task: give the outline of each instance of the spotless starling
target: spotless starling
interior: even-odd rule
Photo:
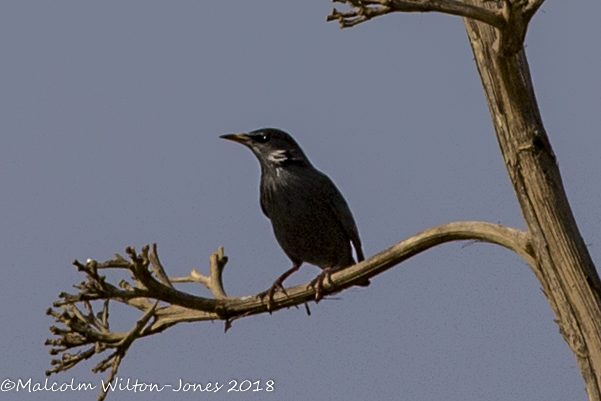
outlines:
[[[241,143],[250,149],[258,159],[261,167],[260,194],[260,202],[263,213],[271,220],[276,239],[285,253],[292,260],[292,267],[279,277],[263,296],[267,295],[267,305],[270,310],[274,292],[278,290],[286,293],[282,285],[285,279],[300,268],[304,261],[324,269],[311,284],[315,286],[317,302],[321,299],[323,282],[334,271],[354,264],[351,247],[351,243],[354,248],[359,262],[364,260],[360,237],[352,214],[344,198],[330,178],[315,168],[295,140],[284,131],[273,128],[263,128],[251,132],[222,135],[221,138]],[[360,285],[368,285],[370,281],[366,281]]]

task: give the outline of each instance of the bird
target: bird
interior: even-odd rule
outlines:
[[[261,297],[267,296],[267,309],[271,310],[274,293],[280,291],[286,294],[283,285],[284,280],[299,269],[304,262],[314,265],[323,270],[311,284],[316,290],[315,299],[318,303],[322,296],[324,278],[330,280],[330,274],[335,271],[356,264],[352,254],[351,244],[354,249],[359,263],[365,259],[357,226],[347,203],[339,190],[329,177],[315,168],[301,148],[291,135],[277,128],[262,128],[250,132],[221,135],[221,138],[239,143],[249,148],[259,161],[261,170],[260,187],[260,205],[263,212],[270,221],[277,241],[292,263],[292,267],[280,276]],[[369,285],[369,280],[357,284],[364,286]]]

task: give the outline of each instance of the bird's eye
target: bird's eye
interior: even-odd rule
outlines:
[[[263,143],[267,142],[268,140],[269,139],[267,134],[262,133],[260,134],[256,134],[258,135],[254,136],[254,139],[256,142]]]

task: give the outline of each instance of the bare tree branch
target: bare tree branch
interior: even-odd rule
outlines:
[[[224,247],[219,247],[218,251],[210,256],[210,276],[201,275],[195,268],[191,270],[190,275],[183,277],[175,277],[170,280],[173,282],[177,282],[181,283],[186,282],[197,282],[202,284],[211,291],[216,299],[223,299],[227,298],[223,285],[222,278],[222,274],[228,259],[224,254]]]
[[[157,251],[156,244],[152,244],[152,251],[149,255],[150,261],[154,268],[154,272],[160,282],[172,288],[174,288],[159,260]]]
[[[159,301],[156,301],[153,305],[136,323],[132,329],[119,343],[115,352],[96,365],[92,370],[94,373],[103,372],[110,367],[111,371],[107,379],[107,384],[115,378],[120,364],[129,348],[138,337],[154,313]],[[103,388],[99,397],[97,401],[101,401],[105,399],[108,393]]]
[[[475,19],[496,27],[503,29],[505,25],[505,20],[501,12],[452,0],[371,0],[355,1],[333,0],[333,2],[345,3],[351,5],[352,11],[346,12],[341,12],[335,9],[327,16],[326,20],[331,21],[335,20],[339,21],[341,28],[347,28],[369,20],[375,17],[395,12],[437,12],[460,16]]]
[[[268,312],[266,303],[259,294],[241,297],[228,297],[224,291],[222,273],[227,261],[222,246],[210,258],[210,276],[204,276],[193,269],[189,276],[181,278],[164,277],[159,281],[152,276],[150,265],[154,265],[152,270],[157,277],[165,274],[163,267],[157,268],[159,264],[157,249],[154,244],[151,253],[148,246],[143,247],[139,255],[130,246],[126,250],[129,261],[117,254],[113,260],[99,263],[89,259],[85,265],[77,261],[72,262],[81,271],[86,273],[87,281],[74,286],[80,291],[76,294],[60,293],[61,300],[54,303],[56,309],[50,308],[46,312],[65,328],[53,326],[49,330],[59,338],[46,340],[46,345],[52,346],[50,353],[54,355],[62,354],[61,358],[52,360],[53,368],[47,371],[47,375],[68,370],[80,362],[110,349],[116,350],[95,366],[93,372],[101,372],[111,367],[108,383],[115,376],[121,361],[132,343],[138,338],[156,334],[178,323],[211,320],[224,320],[228,330],[234,320],[251,315]],[[530,240],[527,234],[522,230],[491,223],[471,221],[449,223],[434,227],[410,237],[354,266],[332,273],[331,282],[325,281],[323,288],[324,295],[334,294],[376,275],[413,256],[437,245],[451,241],[464,240],[473,240],[498,244],[514,251],[533,264]],[[144,314],[129,332],[114,332],[109,329],[109,305],[111,301],[125,304],[141,310]],[[279,292],[275,294],[271,311],[315,301],[315,289],[306,283],[285,290],[287,295]],[[133,285],[124,280],[120,284],[120,288],[106,282],[106,277],[98,274],[98,269],[127,269],[132,273]],[[200,297],[176,290],[171,283],[198,282],[210,289],[215,299]],[[95,315],[91,301],[103,300],[102,311]],[[74,354],[67,351],[88,346]],[[159,306],[159,301],[167,302],[164,306]],[[107,394],[101,393],[100,400]]]
[[[342,28],[352,27],[375,17],[397,12],[436,12],[459,16],[484,23],[498,29],[499,38],[496,48],[497,52],[502,55],[511,55],[516,53],[522,48],[529,22],[545,0],[482,0],[480,5],[471,4],[465,1],[453,0],[332,0],[333,2],[347,4],[352,9],[348,11],[340,11],[335,8],[326,18],[327,22],[337,20]]]

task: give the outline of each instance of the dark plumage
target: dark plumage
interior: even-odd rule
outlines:
[[[222,138],[238,142],[246,146],[255,154],[261,166],[260,201],[264,214],[271,220],[276,239],[293,264],[292,268],[283,274],[268,291],[268,304],[270,304],[275,290],[283,290],[282,283],[290,274],[299,269],[303,262],[308,262],[325,270],[316,279],[316,299],[321,298],[321,286],[324,278],[333,271],[355,264],[352,254],[351,243],[355,249],[359,262],[364,259],[360,238],[353,216],[343,196],[329,177],[314,168],[300,147],[290,135],[280,130],[272,128],[265,128],[246,133],[223,135]]]

